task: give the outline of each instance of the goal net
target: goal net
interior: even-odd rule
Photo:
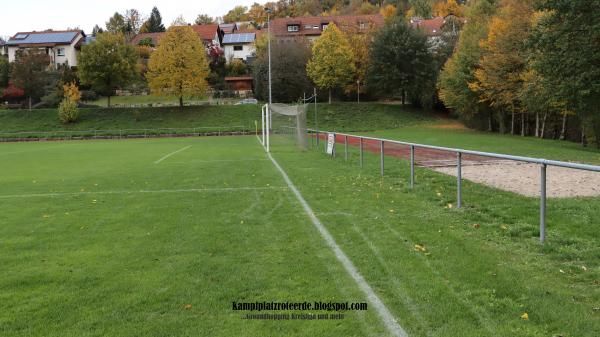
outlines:
[[[263,106],[263,116],[262,120],[263,130],[263,143],[269,152],[273,146],[284,146],[294,144],[304,150],[308,149],[307,122],[307,112],[308,104],[289,105],[277,103]]]

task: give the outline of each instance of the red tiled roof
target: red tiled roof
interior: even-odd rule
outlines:
[[[447,21],[447,18],[451,15],[444,17],[437,17],[430,19],[421,19],[415,18],[410,21],[413,28],[418,28],[422,30],[428,36],[436,36],[441,35],[442,29],[444,25]],[[455,18],[464,23],[467,20],[460,18],[458,18],[452,15],[451,16]]]
[[[217,33],[219,26],[218,24],[204,24],[202,25],[192,25],[191,28],[204,40],[208,41],[212,41]]]
[[[358,28],[360,23],[365,23],[370,24],[376,28],[381,28],[384,24],[384,20],[382,16],[378,14],[373,15],[360,15],[338,16],[319,16],[305,17],[279,18],[271,20],[272,33],[276,36],[293,36],[320,35],[322,32],[322,25],[332,22],[342,29],[350,26]],[[288,32],[287,27],[289,25],[298,25],[299,29],[298,32]],[[318,26],[317,30],[313,28],[308,29],[304,27],[309,24],[311,27]]]

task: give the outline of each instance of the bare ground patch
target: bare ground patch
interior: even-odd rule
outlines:
[[[462,167],[462,175],[464,179],[512,192],[531,197],[540,196],[540,165],[511,162],[500,162],[492,164],[467,165]],[[554,198],[600,196],[600,173],[552,166],[547,166],[547,196]],[[456,167],[431,167],[434,171],[456,176]]]

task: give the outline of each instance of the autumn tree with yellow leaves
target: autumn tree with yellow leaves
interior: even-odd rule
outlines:
[[[208,87],[206,80],[210,72],[205,47],[190,26],[173,26],[168,29],[166,35],[162,38],[157,50],[152,53],[148,65],[147,79],[151,92],[156,95],[179,97],[179,105],[183,107],[183,98],[203,95]]]
[[[355,65],[353,52],[350,44],[344,33],[334,24],[330,23],[322,34],[314,43],[312,49],[312,56],[307,65],[307,72],[309,77],[319,88],[328,90],[329,94],[329,103],[331,103],[331,93],[332,89],[339,88],[351,83],[354,78],[356,69]]]
[[[526,69],[527,49],[526,42],[531,30],[531,22],[532,8],[528,1],[516,0],[504,0],[498,16],[494,17],[489,24],[487,39],[482,40],[480,44],[483,50],[483,55],[479,61],[478,68],[474,71],[475,81],[469,82],[469,88],[479,94],[480,99],[488,104],[499,113],[500,133],[505,132],[504,117],[507,111],[511,113],[511,134],[515,133],[515,114],[524,112],[519,103],[519,94],[523,85],[523,73]],[[525,135],[525,116],[521,116],[521,134]]]

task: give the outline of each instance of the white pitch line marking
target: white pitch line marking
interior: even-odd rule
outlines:
[[[0,195],[0,199],[19,198],[44,197],[76,196],[81,195],[110,194],[125,194],[148,193],[175,193],[198,192],[232,192],[245,191],[268,190],[285,190],[288,188],[284,186],[276,187],[278,186],[269,186],[267,187],[240,187],[218,188],[208,188],[186,189],[172,189],[150,190],[132,190],[110,191],[94,191],[72,192],[43,193],[33,194],[2,195]]]
[[[162,157],[153,163],[156,164],[157,164],[170,157],[171,156],[183,151],[186,150],[192,146],[190,145],[185,147],[184,147],[180,149],[170,153]]]
[[[407,333],[399,324],[389,310],[373,290],[356,268],[347,256],[337,244],[333,237],[317,217],[311,208],[290,179],[283,169],[271,155],[270,153],[266,153],[274,165],[281,174],[289,188],[295,195],[314,225],[320,233],[322,237],[333,251],[336,257],[356,283],[374,307],[389,332],[395,336],[402,337],[408,337]]]

